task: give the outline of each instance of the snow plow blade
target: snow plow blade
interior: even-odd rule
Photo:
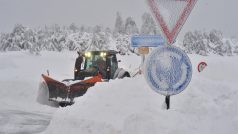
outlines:
[[[73,84],[67,85],[63,83],[53,79],[46,75],[42,74],[42,76],[48,87],[49,93],[49,99],[50,101],[65,102],[69,102],[71,103],[75,97],[79,97],[83,95],[87,92],[87,89],[95,85],[96,82],[101,82],[102,80],[102,79],[101,75],[95,76],[89,79],[85,80],[83,80],[79,82]],[[57,100],[60,98],[62,100]]]

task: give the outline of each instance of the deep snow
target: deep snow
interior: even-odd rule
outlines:
[[[24,52],[14,52],[0,53],[0,100],[1,104],[0,111],[0,134],[20,134],[18,133],[30,134],[37,133],[42,131],[48,126],[53,115],[57,108],[51,107],[37,103],[38,91],[43,80],[40,75],[48,70],[49,70],[50,76],[60,81],[67,78],[73,78],[73,72],[75,60],[77,56],[77,52],[70,52],[66,51],[61,53],[57,52],[41,52],[41,55],[38,56],[30,54],[30,53],[26,51]],[[129,69],[134,67],[131,63],[125,63],[125,56],[120,58],[120,60],[124,61],[119,63],[119,66],[129,70]],[[133,60],[137,60],[139,65],[140,58],[136,59],[132,56]]]
[[[193,77],[191,82],[187,89],[180,94],[176,96],[171,97],[171,109],[168,111],[164,109],[164,97],[154,92],[147,84],[143,76],[138,76],[135,78],[128,78],[121,80],[114,80],[107,83],[99,83],[88,91],[86,95],[80,98],[76,99],[76,103],[72,107],[61,108],[55,113],[51,122],[44,134],[62,134],[66,133],[71,134],[77,133],[90,134],[143,134],[147,133],[154,134],[181,134],[212,134],[210,133],[223,134],[227,133],[236,134],[238,129],[238,105],[236,98],[238,97],[237,82],[238,71],[236,69],[238,64],[233,61],[237,61],[238,57],[220,57],[216,56],[204,57],[192,55],[189,55],[193,65]],[[200,61],[206,61],[209,65],[202,73],[198,73],[197,66]]]
[[[60,80],[73,77],[73,71],[74,61],[77,55],[67,51],[62,53],[54,52],[42,52],[40,56],[31,55],[27,52],[16,52],[0,53],[0,100],[1,104],[0,111],[0,133],[7,134],[21,133],[28,134],[41,132],[44,134],[62,134],[66,133],[70,134],[79,133],[87,134],[91,133],[102,134],[124,134],[131,133],[143,134],[147,133],[166,134],[182,133],[225,134],[225,133],[236,134],[238,129],[238,104],[236,100],[238,96],[237,82],[238,70],[237,57],[227,57],[213,56],[205,57],[193,55],[189,55],[193,66],[193,77],[187,89],[180,94],[176,96],[171,97],[171,109],[167,111],[163,107],[164,101],[164,97],[151,90],[142,75],[121,80],[113,80],[109,82],[98,83],[95,87],[89,89],[85,96],[76,99],[76,103],[70,107],[62,108],[54,108],[47,106],[38,104],[36,101],[39,84],[42,80],[39,75],[49,69],[51,77]],[[134,56],[127,56],[118,58],[123,61],[120,66],[127,68],[127,70],[132,70],[140,65],[140,57]],[[202,72],[198,74],[197,66],[200,61],[205,61],[209,66]]]
[[[28,52],[9,52],[5,53],[0,53],[0,100],[1,104],[0,111],[0,134],[20,134],[18,133],[29,134],[38,133],[44,130],[49,124],[53,114],[56,109],[51,107],[38,104],[36,101],[38,90],[39,85],[42,80],[41,77],[41,73],[45,73],[47,69],[51,71],[49,72],[56,75],[59,73],[59,77],[70,77],[73,69],[72,63],[74,63],[74,54],[65,52],[64,54],[51,52],[43,52],[42,56],[38,56],[32,55]]]

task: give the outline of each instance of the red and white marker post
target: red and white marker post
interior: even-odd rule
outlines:
[[[201,72],[207,67],[207,63],[205,62],[200,62],[197,67],[198,72]]]

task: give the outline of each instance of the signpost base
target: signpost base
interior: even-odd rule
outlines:
[[[165,101],[167,108],[167,110],[170,109],[170,96],[166,96]]]

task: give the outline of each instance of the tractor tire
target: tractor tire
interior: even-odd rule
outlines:
[[[125,77],[130,77],[130,75],[128,71],[126,71],[122,68],[118,68],[115,73],[113,79],[119,78],[117,79],[123,79]]]
[[[125,72],[121,78],[122,79],[126,77],[130,77],[130,76],[129,72]]]

